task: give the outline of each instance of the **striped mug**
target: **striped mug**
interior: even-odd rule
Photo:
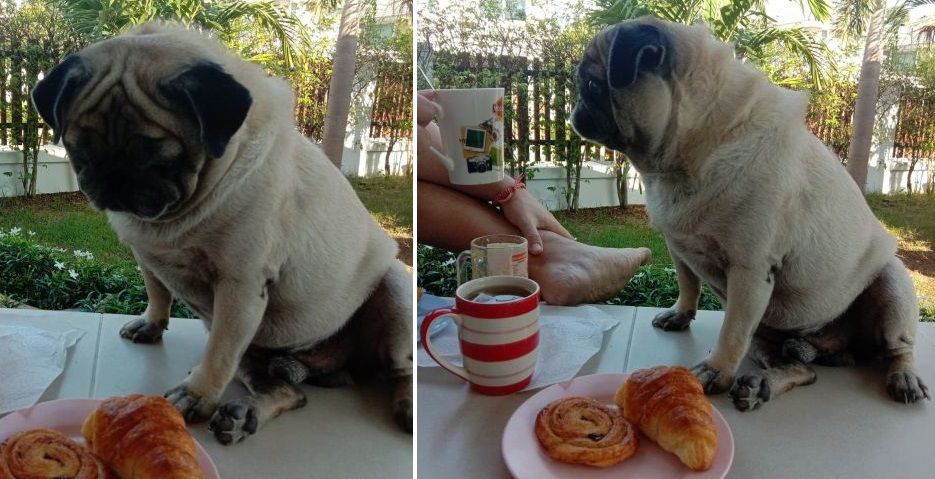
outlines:
[[[489,395],[506,395],[522,390],[530,383],[535,368],[539,338],[539,308],[540,290],[537,283],[527,278],[512,276],[488,276],[466,282],[456,289],[455,307],[435,310],[426,315],[420,329],[420,340],[428,355],[445,369],[469,382],[474,391]],[[463,361],[463,367],[456,366],[437,353],[432,345],[429,330],[432,323],[445,316],[451,316],[458,327],[459,342]]]

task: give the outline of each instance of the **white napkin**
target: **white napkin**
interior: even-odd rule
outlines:
[[[531,383],[525,390],[537,389],[573,378],[581,368],[602,346],[604,332],[613,328],[620,322],[619,318],[614,318],[598,309],[590,306],[564,307],[553,306],[542,304],[540,308],[540,335],[536,369]],[[432,343],[437,353],[457,366],[462,366],[456,326],[452,325],[432,336]],[[419,343],[417,355],[417,363],[419,367],[437,367],[438,365],[424,350]],[[437,321],[451,321],[447,317]]]
[[[25,326],[0,325],[0,414],[34,405],[48,387],[63,371],[66,358],[66,349],[74,345],[84,335],[83,331],[72,329],[61,333]]]

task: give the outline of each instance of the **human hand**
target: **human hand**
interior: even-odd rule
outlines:
[[[442,145],[440,131],[437,124],[433,121],[442,111],[440,106],[434,102],[437,92],[430,90],[425,90],[417,93],[417,158],[424,158],[433,157],[434,153],[430,149],[431,146],[438,150],[442,150]]]
[[[575,239],[538,200],[524,188],[516,189],[511,199],[501,205],[504,216],[509,222],[519,229],[521,233],[527,239],[530,254],[535,255],[542,254],[543,246],[539,230],[547,230],[571,239]]]

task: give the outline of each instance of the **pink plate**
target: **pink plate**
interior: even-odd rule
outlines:
[[[729,426],[718,410],[712,407],[714,421],[718,434],[718,448],[711,469],[701,472],[695,472],[684,466],[676,456],[663,450],[644,436],[640,434],[637,452],[632,457],[620,464],[607,468],[600,468],[562,463],[551,459],[540,445],[534,431],[536,417],[539,411],[550,403],[563,397],[578,396],[591,397],[607,404],[612,404],[615,393],[627,378],[626,374],[594,374],[575,378],[570,385],[556,384],[541,391],[524,402],[514,413],[506,425],[502,441],[502,451],[504,459],[513,476],[518,479],[575,479],[608,478],[671,479],[687,478],[696,479],[723,479],[729,470],[734,456],[734,442]]]
[[[39,403],[32,407],[13,412],[0,419],[0,442],[18,432],[29,429],[44,428],[59,430],[80,444],[86,444],[80,430],[85,419],[103,400],[98,399],[61,399]],[[205,474],[205,479],[219,479],[219,474],[215,465],[203,447],[195,440],[197,455],[197,462]]]

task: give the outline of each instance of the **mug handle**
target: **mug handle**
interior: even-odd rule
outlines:
[[[455,161],[449,157],[443,152],[437,149],[433,146],[429,145],[429,149],[438,159],[445,167],[451,174],[456,169]]]
[[[456,273],[457,283],[459,286],[465,282],[471,278],[466,278],[462,279],[462,272],[467,272],[463,267],[465,262],[471,259],[471,253],[468,249],[460,253],[457,257],[456,262]]]
[[[467,371],[463,368],[456,366],[437,354],[432,345],[429,333],[429,328],[434,321],[444,316],[450,316],[459,317],[455,308],[441,308],[428,313],[421,324],[420,333],[420,341],[426,351],[432,359],[445,369],[466,381],[470,382]]]

